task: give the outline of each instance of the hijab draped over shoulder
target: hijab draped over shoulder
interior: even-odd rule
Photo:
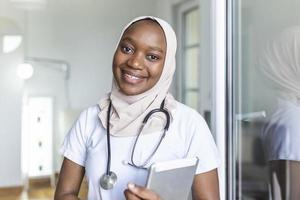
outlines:
[[[113,79],[111,92],[106,96],[100,100],[98,104],[100,108],[100,111],[98,115],[103,126],[107,129],[107,114],[110,100],[112,103],[110,118],[110,134],[114,136],[133,136],[138,134],[144,118],[151,110],[159,108],[163,100],[165,99],[165,104],[164,108],[170,113],[172,121],[176,108],[176,101],[168,91],[174,75],[176,63],[175,58],[177,43],[175,32],[167,22],[161,19],[151,16],[142,16],[134,19],[129,23],[124,28],[119,39],[119,43],[124,33],[129,26],[135,22],[145,19],[150,19],[157,22],[161,27],[164,33],[166,40],[166,50],[165,61],[160,79],[158,81],[152,88],[145,92],[137,95],[128,96],[120,92],[116,80]],[[151,116],[147,124],[143,130],[142,134],[148,134],[160,131],[164,128],[166,121],[165,115],[160,112]]]
[[[287,28],[282,32],[274,39],[268,44],[264,52],[260,61],[262,69],[265,75],[276,85],[280,92],[283,98],[292,102],[296,103],[300,106],[300,26]]]

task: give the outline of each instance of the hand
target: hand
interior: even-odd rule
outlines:
[[[159,195],[148,189],[144,187],[136,185],[132,183],[129,183],[128,185],[128,189],[125,190],[124,193],[126,200],[161,200],[159,196]]]

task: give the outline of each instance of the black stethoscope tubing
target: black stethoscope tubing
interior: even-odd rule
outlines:
[[[168,111],[164,109],[164,107],[165,99],[161,102],[160,108],[152,110],[147,114],[143,120],[140,130],[135,140],[131,155],[131,163],[127,163],[131,166],[142,169],[148,169],[144,167],[150,160],[154,155],[158,149],[169,128],[170,124],[170,115]],[[138,140],[145,125],[151,116],[152,115],[158,112],[162,112],[165,114],[166,118],[166,124],[164,128],[164,131],[159,141],[154,150],[142,165],[136,165],[133,158],[134,158],[134,153],[136,146]],[[100,180],[100,184],[103,189],[110,189],[113,187],[117,180],[116,174],[114,172],[110,171],[111,165],[111,154],[110,133],[110,117],[112,102],[110,101],[107,114],[107,162],[106,173],[102,176]]]
[[[110,118],[111,104],[112,106],[111,100],[108,108],[107,117],[107,143],[108,157],[107,164],[106,175],[109,175],[110,174],[111,158],[111,152],[110,137]]]
[[[136,139],[135,140],[131,155],[131,163],[127,163],[130,165],[134,167],[143,169],[147,169],[147,168],[143,166],[147,165],[150,160],[154,155],[158,149],[158,147],[159,147],[169,128],[170,122],[170,116],[168,112],[164,108],[164,101],[166,100],[163,100],[159,109],[155,109],[149,112],[145,117],[143,121],[139,132]],[[150,116],[158,112],[162,112],[165,114],[166,118],[166,125],[165,125],[163,134],[162,134],[160,139],[154,150],[145,161],[143,164],[139,165],[135,164],[134,160],[134,156],[135,148],[142,131]]]

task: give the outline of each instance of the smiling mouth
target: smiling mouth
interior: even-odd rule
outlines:
[[[138,75],[133,74],[125,71],[122,71],[122,76],[124,81],[131,84],[136,84],[142,82],[146,77]]]
[[[141,79],[139,77],[127,74],[125,74],[123,75],[127,77],[126,78],[137,80]]]

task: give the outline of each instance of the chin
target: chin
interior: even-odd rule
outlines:
[[[135,85],[135,86],[131,84],[129,84],[122,82],[124,83],[118,84],[119,86],[119,92],[120,92],[125,95],[130,96],[138,95],[144,92],[143,88],[137,86],[142,86],[140,85]],[[121,84],[124,87],[120,87]]]
[[[132,92],[125,92],[121,90],[120,91],[121,93],[127,96],[132,96],[137,95],[142,93]]]
[[[135,90],[124,90],[120,89],[119,91],[123,94],[129,96],[139,95],[139,94],[143,93],[143,91]]]

